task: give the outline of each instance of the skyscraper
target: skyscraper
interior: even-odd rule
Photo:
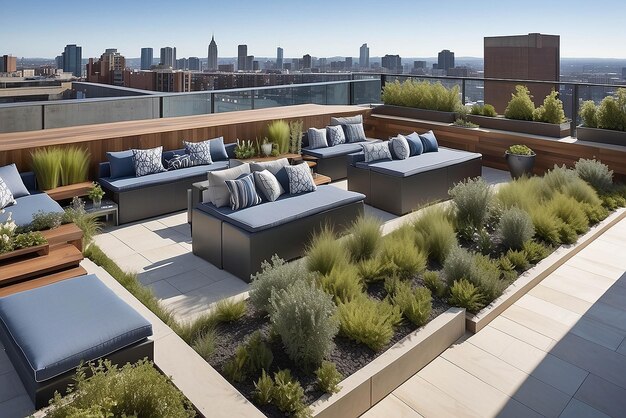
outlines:
[[[302,69],[311,69],[312,67],[312,58],[310,54],[307,54],[303,55],[301,63]]]
[[[174,69],[176,68],[176,48],[168,47],[164,47],[160,49],[160,65]]]
[[[253,70],[253,66],[254,56],[252,55],[248,55],[247,57],[246,55],[245,66],[245,70],[247,71],[251,71]]]
[[[82,47],[78,46],[74,44],[71,44],[66,46],[62,54],[63,66],[63,71],[72,73],[76,77],[82,77]]]
[[[207,70],[210,71],[216,71],[218,68],[218,52],[217,45],[214,39],[213,35],[212,38],[208,48],[208,57]]]
[[[191,71],[200,71],[200,59],[197,57],[189,57],[188,62],[188,69]]]
[[[276,68],[280,70],[283,68],[283,48],[279,47],[278,46],[277,51]]]
[[[398,73],[398,74],[403,72],[401,61],[401,57],[398,55],[390,55],[388,54],[381,58],[381,66],[387,69],[389,73]]]
[[[456,67],[455,66],[454,52],[447,50],[443,50],[438,53],[438,62],[437,69],[442,70],[447,74],[448,69]]]
[[[238,53],[237,70],[241,71],[245,71],[246,69],[247,46],[247,45],[243,44],[242,45],[238,45]]]
[[[151,67],[153,63],[153,48],[141,48],[141,70],[150,70]]]
[[[360,68],[364,68],[365,69],[369,68],[369,48],[365,42],[360,48],[359,64]]]
[[[484,78],[491,78],[533,80],[558,81],[560,77],[560,37],[556,35],[548,35],[537,33],[532,33],[527,35],[490,37],[484,37]],[[493,105],[500,114],[504,111],[517,83],[490,82],[485,80],[484,87],[484,98],[485,102]],[[535,105],[540,105],[553,88],[558,91],[558,85],[536,85],[528,84]]]
[[[17,58],[12,56],[7,55],[3,55],[0,59],[0,72],[6,72],[8,73],[17,71]]]

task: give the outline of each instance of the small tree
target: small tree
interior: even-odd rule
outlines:
[[[535,107],[531,97],[530,92],[526,86],[522,85],[517,85],[515,88],[516,90],[506,108],[504,114],[505,117],[511,119],[533,121],[533,114]]]

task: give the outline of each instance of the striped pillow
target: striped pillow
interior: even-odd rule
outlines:
[[[262,202],[256,191],[253,174],[251,173],[242,176],[235,180],[226,180],[225,183],[230,193],[231,210],[236,210],[256,205]]]
[[[357,124],[349,124],[343,125],[344,130],[346,138],[348,143],[365,141],[367,139],[364,130],[363,123]]]
[[[309,149],[313,149],[322,148],[328,147],[328,144],[326,134],[326,129],[309,128],[308,133]]]

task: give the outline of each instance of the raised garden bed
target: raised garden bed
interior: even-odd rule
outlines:
[[[451,123],[455,121],[458,115],[456,112],[450,112],[430,110],[408,107],[392,105],[382,105],[373,107],[372,114],[387,115],[396,116],[405,118],[414,119],[433,121],[445,123]]]
[[[29,257],[34,257],[47,255],[49,252],[49,243],[38,245],[20,249],[1,254],[0,255],[0,265],[6,264],[11,262],[15,259],[19,259]]]
[[[577,134],[576,135],[578,140],[592,142],[626,146],[626,132],[606,129],[593,128],[582,126],[578,126],[576,130]]]
[[[476,115],[467,115],[467,119],[483,128],[531,134],[534,135],[545,136],[557,138],[562,138],[570,135],[570,122],[558,124],[531,121],[508,119],[501,116],[491,117]]]

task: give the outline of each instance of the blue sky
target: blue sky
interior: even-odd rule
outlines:
[[[238,43],[248,43],[248,54],[259,56],[275,56],[277,45],[284,47],[286,57],[301,56],[306,53],[316,56],[357,56],[360,45],[366,41],[370,47],[370,55],[399,54],[404,57],[433,57],[440,49],[450,49],[458,56],[483,56],[483,37],[537,32],[561,35],[561,57],[599,57],[626,58],[626,1],[587,1],[571,0],[566,2],[527,0],[521,2],[491,1],[423,0],[342,1],[316,0],[226,1],[188,0],[184,2],[155,0],[118,2],[18,1],[3,0],[0,9],[0,53],[29,57],[55,57],[68,42],[83,46],[83,58],[99,56],[106,48],[116,48],[127,57],[139,57],[141,47],[152,47],[177,46],[177,56],[206,56],[211,34],[215,33],[220,57],[236,56]]]

